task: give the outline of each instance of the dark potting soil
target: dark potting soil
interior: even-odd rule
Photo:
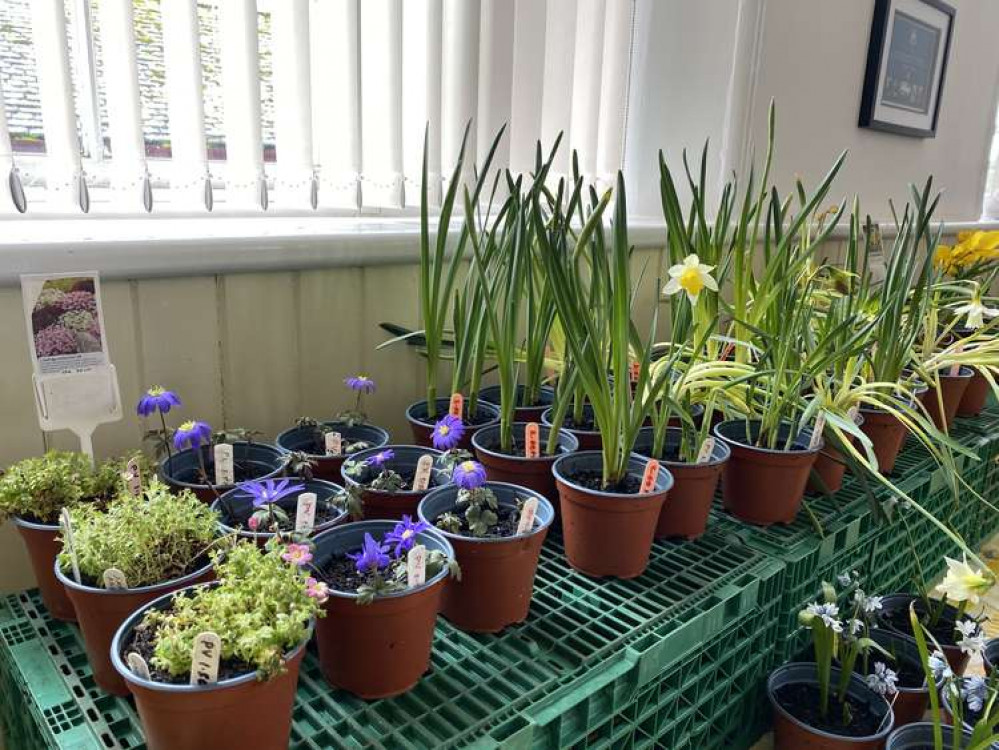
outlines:
[[[276,467],[270,466],[256,462],[234,462],[234,485],[260,478],[274,471]],[[198,485],[206,485],[210,484],[199,466],[198,468],[178,472],[172,477],[175,481]],[[210,477],[214,480],[214,463],[208,463],[206,468]]]
[[[797,683],[782,686],[776,690],[776,700],[783,708],[800,721],[814,729],[849,737],[868,737],[876,734],[881,727],[884,716],[872,712],[866,703],[848,694],[846,699],[852,719],[848,726],[842,726],[841,719],[843,711],[842,705],[834,696],[830,696],[828,715],[826,719],[822,718],[819,706],[819,690],[817,685]]]
[[[401,477],[404,483],[403,488],[398,492],[412,491],[413,482],[415,478],[416,466],[410,467],[388,467]],[[378,475],[372,471],[371,477],[357,483],[362,487],[377,492],[386,492],[386,490],[381,490],[370,487],[371,483]],[[432,472],[430,480],[430,487],[433,487],[449,483],[445,478],[440,478],[437,472]]]
[[[366,577],[357,571],[355,562],[344,554],[339,554],[331,557],[324,566],[316,569],[319,576],[329,587],[338,591],[349,593],[355,593],[359,587],[367,581]]]
[[[348,456],[361,450],[365,450],[374,446],[370,442],[361,440],[353,441],[343,440],[341,444],[341,455],[334,457],[339,458]],[[321,458],[334,458],[326,453],[325,440],[323,437],[316,437],[308,444],[303,449],[308,455]]]
[[[604,487],[602,472],[598,471],[579,471],[572,474],[567,474],[566,479],[587,489],[602,492],[621,494],[638,494],[641,487],[641,479],[629,474],[623,480],[612,486]]]
[[[577,422],[570,413],[565,418],[563,422],[563,427],[570,430],[575,430],[585,432],[593,432],[598,430],[594,416],[584,416],[582,420]]]
[[[519,513],[516,508],[498,508],[497,514],[498,519],[496,523],[488,527],[485,537],[478,537],[471,534],[468,524],[464,517],[464,513],[451,509],[460,520],[460,530],[456,533],[471,538],[502,538],[516,535],[519,521]],[[435,526],[437,519],[433,519]]]
[[[899,632],[912,636],[912,631],[908,606],[902,608],[892,609],[884,608],[878,617],[881,622]],[[939,618],[934,626],[928,629],[940,645],[954,645],[954,620],[945,614]],[[922,615],[917,608],[917,613],[925,620]]]
[[[208,555],[204,554],[182,567],[178,566],[173,569],[168,570],[160,581],[140,583],[136,586],[136,582],[128,582],[129,587],[138,587],[155,585],[178,579],[186,576],[208,565],[210,560]],[[95,588],[104,588],[103,580],[99,580],[91,576],[81,574],[81,580],[83,585]]]
[[[138,653],[145,661],[149,668],[151,679],[156,682],[186,685],[190,683],[190,673],[176,676],[154,666],[152,660],[156,643],[156,628],[140,625],[134,628],[124,643],[120,654],[123,661],[127,662],[127,654],[134,652]],[[219,681],[235,678],[255,671],[255,667],[241,660],[233,658],[227,659],[223,658],[220,663],[218,677]]]
[[[319,526],[336,519],[341,515],[342,511],[338,506],[329,501],[319,501],[316,506],[314,521],[314,526]],[[280,531],[290,531],[294,529],[295,523],[296,505],[290,503],[288,507],[282,506],[287,515],[287,520],[279,520],[278,524]],[[242,515],[234,520],[232,516],[226,513],[222,520],[225,525],[231,528],[238,526],[247,528],[249,519],[254,514],[250,512]],[[267,529],[261,528],[257,531],[270,531],[270,524],[265,521],[263,525],[267,525]]]

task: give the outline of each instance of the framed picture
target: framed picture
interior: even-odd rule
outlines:
[[[871,30],[859,121],[860,126],[911,136],[930,137],[935,136],[956,10],[940,0],[876,0]]]

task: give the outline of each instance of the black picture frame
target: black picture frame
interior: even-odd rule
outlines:
[[[925,138],[935,137],[937,128],[952,40],[956,9],[941,0],[909,0],[933,8],[946,16],[946,29],[940,29],[942,37],[942,59],[936,86],[936,96],[932,106],[932,114],[927,127],[916,127],[876,117],[877,100],[882,73],[882,57],[886,64],[891,60],[883,55],[890,25],[896,12],[898,0],[875,0],[858,124],[862,127],[900,135]]]

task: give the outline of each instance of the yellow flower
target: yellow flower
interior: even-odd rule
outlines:
[[[981,570],[973,570],[968,564],[966,558],[960,562],[947,557],[944,558],[948,568],[944,580],[936,587],[936,591],[946,596],[952,602],[967,602],[971,604],[977,604],[981,596],[988,592],[995,581],[991,576],[986,577]]]
[[[706,287],[714,292],[718,290],[717,283],[710,274],[714,267],[702,264],[696,254],[691,254],[684,259],[683,263],[672,266],[668,272],[670,279],[662,292],[667,295],[672,295],[682,290],[686,293],[692,304],[696,303],[699,293]]]

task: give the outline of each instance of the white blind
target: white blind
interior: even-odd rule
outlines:
[[[494,163],[523,173],[533,170],[538,139],[547,151],[561,132],[562,148],[552,174],[553,181],[570,172],[570,150],[577,150],[584,175],[608,184],[621,163],[630,67],[633,0],[162,0],[73,0],[69,25],[65,0],[3,0],[28,7],[45,156],[21,147],[32,133],[9,131],[8,122],[24,123],[19,102],[6,101],[0,116],[0,211],[13,212],[8,177],[15,166],[45,175],[30,182],[29,211],[113,213],[225,210],[291,212],[411,209],[418,205],[425,132],[427,136],[431,202],[438,202],[469,123],[464,179],[468,181],[501,126],[508,126]],[[164,71],[158,80],[148,80],[158,65]]]

